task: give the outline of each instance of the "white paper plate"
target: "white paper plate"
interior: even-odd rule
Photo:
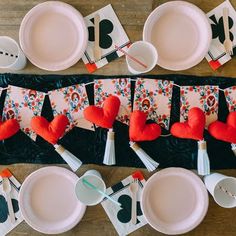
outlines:
[[[159,58],[157,64],[166,69],[175,71],[188,69],[196,65],[205,57],[210,45],[212,37],[212,32],[207,17],[204,12],[193,4],[183,1],[172,1],[161,5],[158,7],[150,14],[145,23],[143,31],[143,40],[150,42],[156,47]]]
[[[31,227],[40,232],[47,234],[57,234],[65,232],[71,229],[76,225],[77,225],[82,218],[86,210],[86,206],[79,202],[75,194],[75,187],[79,177],[67,169],[59,167],[46,167],[38,170],[29,175],[22,184],[19,195],[19,206],[24,219]]]
[[[205,186],[199,177],[190,171],[182,168],[168,168],[160,171],[153,175],[146,183],[143,190],[141,200],[141,205],[143,213],[148,223],[156,230],[169,235],[183,234],[195,228],[202,221],[206,214],[208,209],[208,194]]]
[[[82,15],[74,8],[68,4],[57,1],[48,1],[37,5],[27,13],[21,23],[20,27],[19,36],[20,44],[24,53],[25,53],[27,57],[32,63],[40,68],[51,71],[64,70],[75,64],[82,56],[86,50],[88,39],[88,31]]]

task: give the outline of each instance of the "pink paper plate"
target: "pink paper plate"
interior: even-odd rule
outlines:
[[[158,7],[150,14],[145,23],[143,31],[143,40],[150,42],[156,47],[159,56],[157,64],[166,69],[175,71],[188,69],[196,65],[205,57],[210,45],[212,37],[212,33],[210,25],[204,12],[193,4],[183,1],[172,1],[161,5]]]
[[[21,48],[31,62],[40,68],[51,71],[57,71],[66,69],[75,64],[83,55],[87,46],[88,36],[88,31],[82,16],[77,10],[68,4],[57,1],[48,1],[37,5],[28,12],[23,19],[20,26],[19,37]]]
[[[79,178],[79,177],[67,169],[59,167],[46,167],[38,170],[29,175],[22,184],[19,195],[19,206],[23,217],[28,224],[37,231],[47,234],[57,234],[65,232],[73,228],[82,218],[86,210],[86,206],[79,202],[75,194],[75,186]]]
[[[199,177],[190,171],[182,168],[167,168],[156,173],[147,181],[144,187],[141,199],[141,205],[143,213],[148,223],[156,230],[169,235],[185,233],[195,228],[203,219],[207,213],[208,205],[208,193],[203,183]]]

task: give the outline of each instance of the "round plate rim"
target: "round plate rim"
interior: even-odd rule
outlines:
[[[21,22],[19,32],[19,40],[21,48],[24,53],[30,62],[41,69],[49,71],[59,71],[64,70],[72,66],[78,62],[80,60],[84,53],[87,47],[88,39],[88,31],[83,17],[81,13],[75,8],[69,4],[63,2],[57,1],[47,1],[38,4],[32,8],[26,13]],[[28,20],[29,20],[33,13],[38,10],[38,9],[43,7],[47,7],[48,6],[61,6],[65,7],[71,11],[73,12],[73,14],[77,16],[78,20],[80,20],[84,33],[84,37],[83,37],[81,49],[77,56],[74,56],[71,61],[66,64],[61,65],[59,66],[55,64],[57,63],[53,63],[49,66],[41,65],[33,57],[32,59],[31,53],[27,51],[25,42],[24,41],[24,30]]]
[[[143,29],[143,40],[151,43],[150,39],[147,38],[147,31],[149,23],[154,15],[158,12],[162,10],[162,8],[168,7],[173,7],[183,5],[181,6],[191,7],[191,8],[196,10],[198,13],[202,15],[206,24],[205,24],[207,28],[208,34],[208,41],[206,45],[205,44],[205,49],[201,55],[201,57],[199,56],[198,60],[192,61],[194,62],[187,64],[189,65],[174,66],[170,66],[160,63],[158,59],[157,65],[165,69],[173,71],[177,71],[186,70],[191,68],[195,66],[201,62],[204,58],[208,51],[212,40],[212,33],[210,25],[206,15],[205,14],[200,8],[193,4],[188,2],[182,1],[171,1],[160,5],[153,10],[149,15],[145,22]],[[158,48],[157,51],[158,53]]]
[[[25,220],[27,224],[37,231],[46,234],[56,234],[63,233],[71,229],[77,225],[80,222],[84,215],[86,210],[86,206],[78,201],[78,205],[79,203],[81,208],[80,214],[78,214],[78,218],[72,223],[67,225],[63,230],[45,230],[35,224],[32,220],[28,218],[23,206],[23,199],[25,188],[27,188],[27,183],[33,178],[38,175],[42,172],[45,172],[50,173],[50,171],[55,171],[60,174],[62,173],[66,173],[67,174],[72,178],[75,183],[78,181],[79,177],[74,173],[65,168],[56,166],[47,166],[49,167],[44,167],[37,170],[28,175],[21,186],[19,194],[19,199],[18,199],[20,211],[23,218]]]
[[[195,228],[201,223],[205,216],[207,212],[209,204],[209,198],[208,193],[204,184],[198,176],[191,171],[183,168],[175,167],[169,167],[171,168],[166,168],[161,170],[153,175],[149,178],[144,186],[141,197],[141,208],[144,216],[149,225],[156,230],[162,233],[170,235],[175,235],[187,233]],[[150,183],[155,178],[159,178],[163,176],[164,175],[171,175],[171,174],[175,175],[179,173],[186,174],[187,176],[191,176],[195,181],[199,183],[199,188],[202,190],[202,194],[205,200],[203,203],[204,205],[202,209],[202,213],[200,217],[192,224],[185,229],[173,232],[173,231],[162,227],[162,226],[158,227],[157,225],[153,225],[149,220],[149,217],[147,217],[147,212],[144,206],[144,197]]]

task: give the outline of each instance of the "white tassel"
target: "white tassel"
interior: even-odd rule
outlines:
[[[236,156],[236,144],[231,143],[231,148],[235,156]]]
[[[137,143],[133,142],[130,142],[130,146],[135,152],[143,163],[148,170],[150,172],[154,171],[159,165],[159,163],[158,163],[151,158],[143,149],[139,147]]]
[[[210,165],[209,158],[207,153],[207,149],[206,142],[203,140],[199,141],[198,142],[198,161],[197,159],[198,174],[203,176],[211,174],[210,173]]]
[[[53,146],[55,147],[55,151],[59,154],[70,167],[74,172],[82,165],[82,162],[75,156],[70,152],[63,147],[63,146],[56,144]]]
[[[107,137],[105,151],[104,155],[103,164],[108,165],[114,165],[116,164],[115,153],[115,134],[112,129],[109,129],[108,134],[107,132]]]

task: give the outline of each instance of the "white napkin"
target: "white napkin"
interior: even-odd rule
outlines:
[[[121,236],[127,235],[143,226],[147,223],[142,213],[140,205],[141,195],[142,190],[145,183],[146,182],[141,172],[139,171],[134,172],[134,173],[115,185],[107,189],[106,193],[114,199],[118,201],[122,204],[123,209],[110,201],[106,199],[101,203],[108,216],[115,228],[118,234]],[[135,226],[131,221],[131,200],[129,188],[131,182],[133,182],[134,178],[138,178],[139,188],[137,195],[137,223]]]
[[[89,15],[84,18],[86,24],[88,28],[89,34],[88,46],[82,59],[88,71],[91,73],[107,64],[111,61],[116,59],[123,55],[120,51],[115,50],[115,44],[121,48],[127,48],[130,43],[129,39],[120,22],[111,5],[111,3],[101,9]],[[100,24],[99,22],[100,32],[100,47],[102,51],[102,56],[100,60],[95,62],[94,55],[94,39],[92,35],[94,36],[94,18],[97,13],[100,17]]]
[[[226,0],[218,6],[209,12],[207,14],[210,23],[213,30],[213,36],[211,44],[208,52],[206,56],[205,56],[212,69],[215,70],[233,58],[229,55],[225,53],[224,45],[223,44],[222,39],[224,39],[223,15],[223,8],[228,8],[229,12],[229,16],[233,22],[233,23],[232,27],[228,27],[232,35],[233,33],[233,50],[236,45],[236,12],[235,10],[229,1],[230,0]]]
[[[0,235],[3,236],[7,234],[8,233],[20,223],[24,220],[23,219],[20,212],[18,202],[18,196],[21,184],[20,184],[8,169],[4,169],[0,174]],[[10,218],[8,214],[7,201],[6,203],[5,195],[2,188],[2,177],[8,177],[11,185],[11,196],[16,220],[14,224],[11,223]]]

